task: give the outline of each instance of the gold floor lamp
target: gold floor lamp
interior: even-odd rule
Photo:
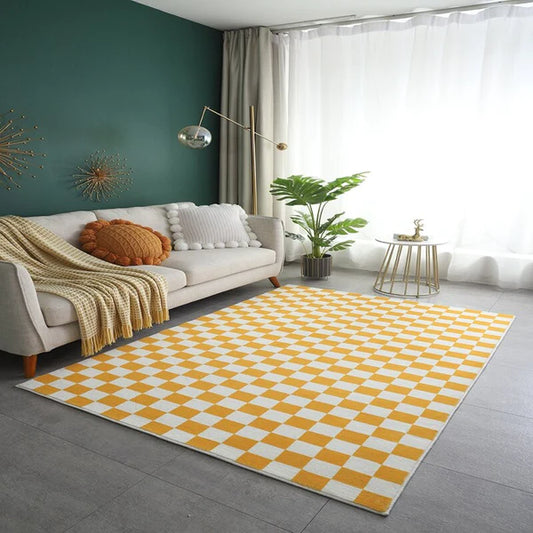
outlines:
[[[282,151],[287,149],[287,144],[281,142],[277,143],[259,133],[255,129],[255,114],[254,105],[249,106],[250,120],[250,126],[245,126],[214,110],[207,106],[204,106],[201,116],[199,124],[185,127],[179,131],[178,138],[181,143],[190,148],[197,149],[202,149],[208,146],[212,140],[212,136],[209,130],[202,126],[202,122],[204,118],[206,111],[209,111],[249,132],[250,132],[251,168],[252,190],[252,214],[257,214],[257,182],[255,137],[257,136],[273,144],[278,150]]]

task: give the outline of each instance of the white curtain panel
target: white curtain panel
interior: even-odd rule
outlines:
[[[289,149],[276,170],[278,175],[304,174],[330,179],[363,171],[370,171],[366,182],[342,198],[334,208],[371,221],[356,237],[357,241],[351,250],[335,255],[335,264],[377,271],[385,249],[373,238],[412,231],[414,218],[424,218],[426,234],[449,241],[441,249],[441,277],[452,280],[488,283],[510,288],[533,288],[533,5],[500,5],[475,11],[415,16],[400,20],[370,22],[347,27],[325,27],[304,31],[294,31],[276,36],[274,77],[277,81],[276,132],[286,133]],[[288,259],[295,259],[302,251],[289,242]]]

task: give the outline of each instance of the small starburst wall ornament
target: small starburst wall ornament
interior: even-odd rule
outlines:
[[[111,155],[106,155],[104,151],[97,151],[87,159],[85,168],[78,167],[81,173],[73,175],[76,187],[81,190],[82,195],[87,198],[94,201],[108,200],[110,198],[115,196],[128,189],[131,184],[132,180],[130,176],[132,170],[126,167],[125,158],[121,158],[119,154]]]
[[[10,190],[13,188],[21,189],[21,185],[17,183],[18,178],[29,168],[31,163],[30,159],[37,156],[47,157],[45,153],[38,153],[31,149],[27,149],[26,145],[35,140],[44,141],[43,137],[34,139],[28,137],[24,128],[20,127],[22,122],[26,118],[23,114],[17,117],[13,115],[7,119],[5,115],[0,115],[0,183],[5,189]],[[14,108],[9,111],[10,115],[14,113]],[[39,127],[34,124],[33,129],[35,130]],[[38,167],[43,169],[43,164]],[[37,177],[32,174],[32,178]]]

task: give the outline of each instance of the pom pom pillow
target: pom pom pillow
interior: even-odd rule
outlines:
[[[252,247],[261,247],[260,243],[248,224],[246,212],[239,205],[225,204],[218,204],[199,206],[182,207],[172,203],[167,209],[167,214],[173,238],[174,249],[178,251],[223,248]]]
[[[148,227],[141,226],[125,220],[116,219],[111,221],[101,220],[88,223],[80,235],[79,240],[83,250],[94,256],[109,262],[124,266],[145,264],[150,265],[158,265],[170,255],[171,243],[169,238]]]

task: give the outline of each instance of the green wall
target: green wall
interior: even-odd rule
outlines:
[[[21,189],[8,191],[0,187],[0,214],[34,215],[106,207],[143,205],[190,200],[200,203],[211,203],[218,199],[218,149],[215,143],[203,151],[190,150],[178,143],[176,134],[181,127],[198,122],[204,104],[219,108],[220,98],[222,33],[127,0],[0,0],[0,114],[15,109],[17,115],[24,114],[27,118],[23,123],[31,128],[38,123],[38,135],[46,138],[45,143],[32,143],[31,147],[47,154],[43,169],[24,174],[20,179]],[[129,190],[105,202],[86,200],[73,185],[72,175],[96,149],[110,154],[119,153],[133,170],[133,183]],[[206,126],[218,132],[216,117],[206,117]]]

